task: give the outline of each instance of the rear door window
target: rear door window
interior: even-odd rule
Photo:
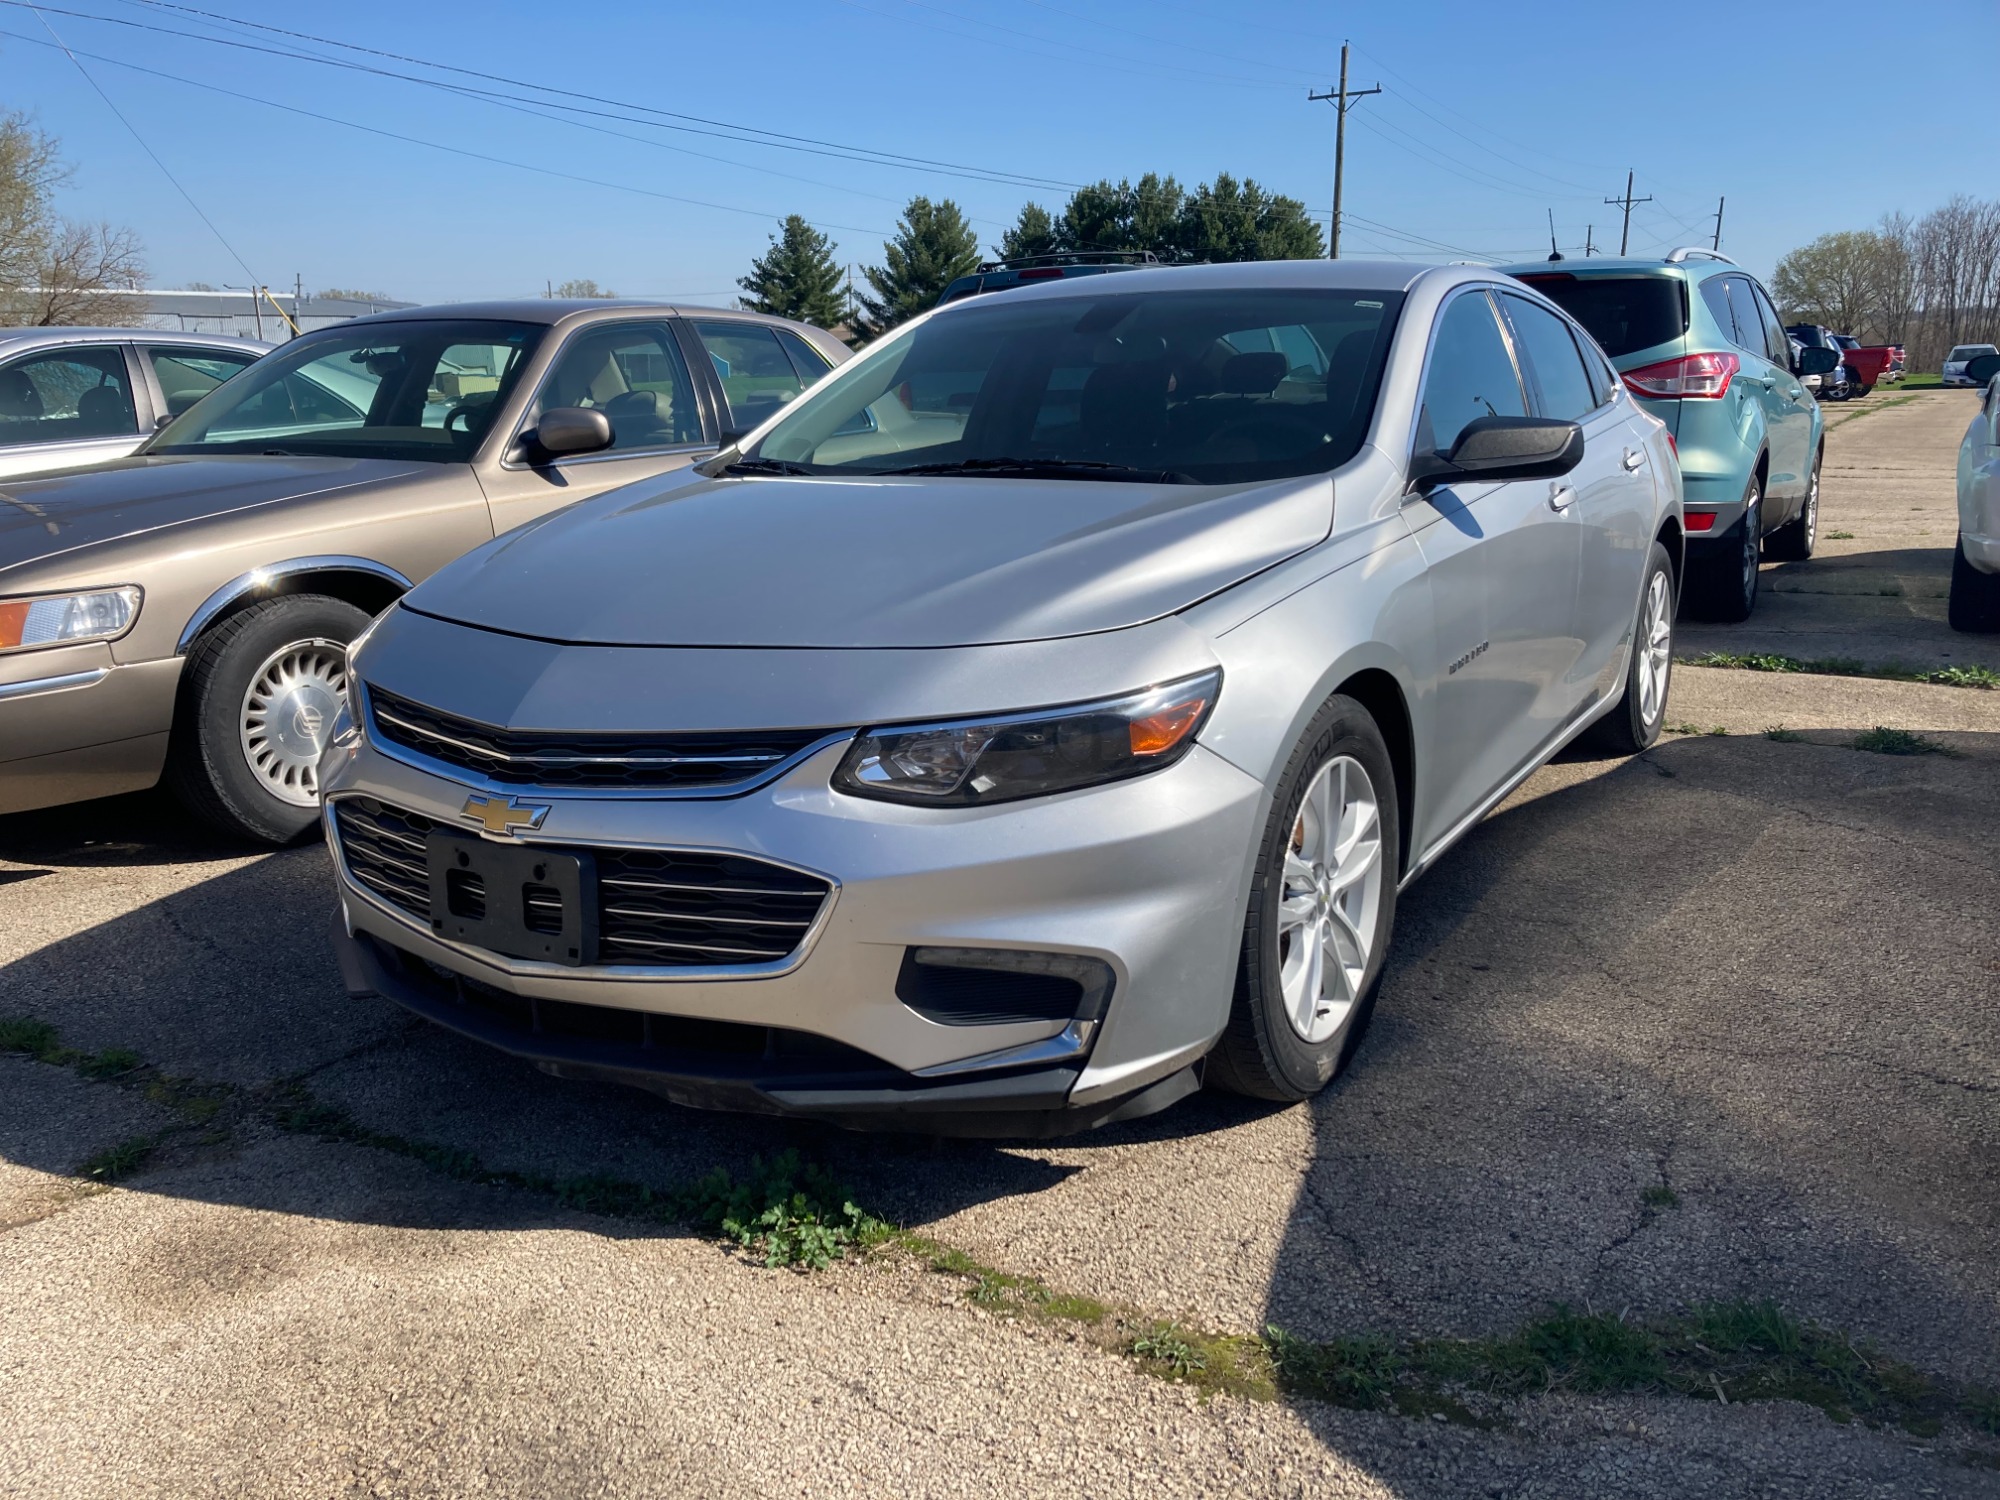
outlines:
[[[709,355],[729,407],[733,427],[746,430],[762,423],[802,391],[804,384],[770,326],[745,322],[696,320],[691,325]]]
[[[1729,300],[1735,323],[1735,341],[1740,348],[1764,358],[1769,358],[1763,327],[1754,292],[1747,279],[1733,275],[1726,278]]]
[[[1565,272],[1523,275],[1519,279],[1535,288],[1580,323],[1614,360],[1682,338],[1688,329],[1680,284],[1669,276],[1579,276]]]
[[[1417,449],[1448,453],[1466,426],[1480,418],[1491,416],[1527,416],[1527,405],[1515,365],[1491,302],[1482,291],[1459,296],[1448,305],[1437,327],[1426,375],[1416,437]]]
[[[1700,284],[1700,295],[1724,336],[1734,342],[1740,343],[1734,313],[1730,302],[1727,276],[1716,276]]]
[[[118,346],[68,346],[26,356],[0,368],[0,447],[97,439],[138,433],[138,424],[124,356]]]
[[[145,352],[161,391],[169,415],[178,416],[214,388],[253,362],[255,356],[244,352],[185,346],[150,346]]]
[[[1540,416],[1577,422],[1601,405],[1598,389],[1565,322],[1545,309],[1521,297],[1508,296],[1503,299],[1520,346],[1524,348],[1540,395]]]

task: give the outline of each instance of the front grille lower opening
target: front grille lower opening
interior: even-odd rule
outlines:
[[[918,947],[907,950],[897,978],[896,995],[907,1006],[934,1023],[959,1026],[1100,1020],[1113,984],[1113,973],[1105,961],[1080,955],[1024,951]]]

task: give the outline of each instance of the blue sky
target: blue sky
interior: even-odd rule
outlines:
[[[1718,195],[1728,197],[1723,248],[1762,273],[1791,245],[1899,209],[1919,214],[1957,192],[2000,197],[2000,157],[1950,105],[1989,87],[2000,41],[1996,0],[1711,6],[1419,4],[1356,6],[1276,0],[776,0],[750,5],[301,4],[294,0],[60,0],[46,17],[85,65],[258,277],[274,286],[358,286],[420,301],[540,293],[545,281],[587,276],[621,291],[724,303],[781,214],[798,211],[834,234],[844,261],[875,261],[905,199],[918,192],[958,200],[990,246],[1028,198],[1059,208],[1069,184],[1159,170],[1191,184],[1231,170],[1325,210],[1331,195],[1333,110],[1304,96],[1333,82],[1342,37],[1355,44],[1350,84],[1385,87],[1350,116],[1346,251],[1423,258],[1546,254],[1550,208],[1563,246],[1616,244],[1618,210],[1602,203],[1636,170],[1635,252],[1707,239]],[[245,283],[247,275],[18,0],[0,2],[0,100],[59,136],[76,171],[62,210],[131,225],[144,237],[156,285]],[[226,24],[228,17],[600,97],[565,101],[602,114],[556,118],[556,96]],[[505,96],[489,98],[86,18],[79,13],[284,50],[307,51]],[[854,161],[850,146],[975,170]],[[793,149],[731,137],[738,126],[799,138]],[[720,121],[718,128],[642,115],[629,105]],[[1050,186],[991,181],[1012,173]]]

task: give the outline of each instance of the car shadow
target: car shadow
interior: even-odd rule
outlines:
[[[1405,895],[1373,1031],[1336,1087],[1297,1110],[1204,1094],[1158,1116],[1047,1144],[842,1134],[812,1123],[701,1113],[618,1087],[564,1081],[342,989],[322,935],[334,904],[325,850],[306,846],[230,867],[16,957],[0,969],[0,1013],[46,1020],[76,1049],[130,1048],[164,1073],[267,1102],[282,1083],[387,1151],[552,1182],[610,1179],[665,1190],[793,1148],[826,1165],[878,1214],[992,1247],[1071,1246],[1062,1266],[1011,1265],[1167,1311],[1202,1307],[1203,1266],[1253,1264],[1257,1317],[1311,1337],[1360,1332],[1473,1335],[1510,1329],[1555,1301],[1652,1314],[1709,1298],[1762,1297],[1872,1338],[1918,1364],[1975,1370],[2000,1364],[2000,1193],[1995,1187],[1993,955],[2000,952],[1998,794],[1963,761],[1873,756],[1828,745],[1702,735],[1620,762],[1571,753],[1543,772]],[[388,1224],[436,1222],[423,1194],[382,1192],[370,1175],[272,1169],[270,1109],[178,1163],[130,1178],[129,1187],[274,1211]],[[0,1162],[65,1174],[127,1133],[171,1125],[169,1112],[112,1120],[78,1081],[0,1091]],[[226,857],[159,807],[133,803],[76,813],[68,836],[18,819],[0,826],[0,855],[64,872],[97,863],[95,832],[126,828],[135,867]],[[457,1222],[501,1228],[560,1211],[546,1195],[455,1194]],[[1241,1177],[1250,1144],[1276,1188],[1210,1216],[1191,1193]],[[1092,1204],[1114,1176],[1172,1207],[1134,1231]],[[1131,1258],[1166,1254],[1186,1273],[1147,1299]],[[672,1233],[627,1221],[610,1233]],[[1240,1250],[1263,1231],[1270,1251]]]

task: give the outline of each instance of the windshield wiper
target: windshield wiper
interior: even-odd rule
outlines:
[[[1189,475],[1172,470],[1144,468],[1102,461],[1049,458],[982,457],[869,472],[884,475],[927,475],[980,474],[1001,477],[1043,478],[1083,478],[1127,482],[1191,484],[1200,482]]]
[[[815,472],[809,465],[792,461],[761,457],[738,459],[727,464],[719,471],[725,475],[752,474],[809,475]]]

